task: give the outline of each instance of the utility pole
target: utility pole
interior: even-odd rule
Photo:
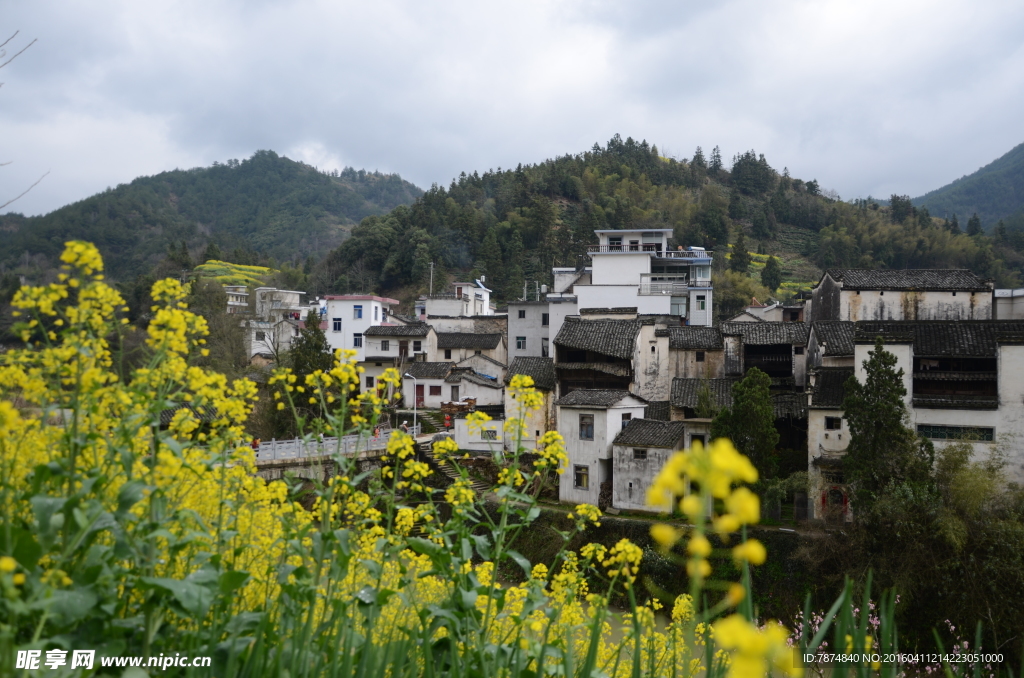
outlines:
[[[434,262],[432,260],[430,263],[430,274],[429,291],[429,295],[432,295],[433,279],[434,266]]]

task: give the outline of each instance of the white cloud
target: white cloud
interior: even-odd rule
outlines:
[[[18,161],[3,173],[3,191],[51,168],[44,183],[12,208],[37,214],[144,173],[244,156],[268,148],[322,167],[346,165],[397,172],[421,185],[446,184],[460,172],[512,166],[601,144],[615,133],[646,139],[681,156],[719,144],[727,158],[750,147],[766,154],[771,164],[836,189],[845,197],[923,192],[982,166],[1024,139],[1024,51],[1020,43],[1024,6],[1011,2],[753,1],[687,3],[529,2],[501,5],[482,3],[348,2],[34,2],[15,0],[6,20],[40,42],[2,73],[0,154]]]

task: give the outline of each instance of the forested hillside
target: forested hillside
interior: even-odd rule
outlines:
[[[977,214],[984,230],[991,230],[998,222],[1024,209],[1024,144],[1021,144],[988,165],[945,186],[914,199],[915,206],[925,207],[934,215],[949,218],[956,214],[960,223],[966,223],[971,216]]]
[[[347,168],[342,172],[324,173],[269,151],[259,151],[245,161],[232,160],[206,168],[176,170],[141,178],[36,218],[12,214],[0,216],[4,247],[0,248],[0,266],[5,271],[20,270],[25,275],[51,267],[68,239],[84,239],[98,244],[111,276],[122,282],[152,270],[165,256],[171,244],[201,251],[212,242],[227,252],[246,250],[282,261],[321,257],[340,243],[347,229],[369,215],[385,213],[397,206],[412,203],[423,191],[398,176]]]
[[[707,158],[700,148],[688,162],[661,157],[656,146],[616,136],[604,147],[518,168],[460,175],[448,188],[434,186],[410,207],[400,207],[386,215],[368,217],[319,265],[317,279],[333,292],[383,290],[404,298],[426,289],[430,261],[435,263],[435,281],[446,271],[461,277],[484,274],[503,300],[521,297],[524,281],[550,282],[550,267],[586,265],[586,246],[596,242],[593,229],[638,228],[673,228],[676,244],[705,246],[724,254],[742,231],[745,249],[780,256],[783,280],[814,283],[823,267],[968,267],[1003,284],[1014,284],[1023,261],[1006,238],[968,235],[895,195],[893,209],[864,201],[846,203],[822,191],[816,181],[804,181],[773,169],[764,156],[751,151],[735,156],[727,169],[716,148]],[[758,260],[727,274],[725,256],[717,256],[720,288],[715,300],[725,311],[765,291],[752,276]]]

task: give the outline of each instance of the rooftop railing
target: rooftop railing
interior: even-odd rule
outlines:
[[[625,254],[648,253],[660,258],[685,259],[710,259],[713,253],[709,251],[677,250],[663,249],[662,244],[644,243],[634,245],[630,244],[616,245],[592,245],[587,248],[588,254],[601,253],[621,253]]]

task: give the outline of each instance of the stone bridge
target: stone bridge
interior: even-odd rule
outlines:
[[[376,435],[357,435],[304,440],[300,439],[261,442],[256,453],[257,475],[268,481],[281,479],[287,474],[301,478],[326,480],[336,474],[336,457],[355,459],[356,473],[381,466],[380,457],[384,455],[391,430],[385,430]],[[419,443],[420,426],[416,426],[409,431]]]

